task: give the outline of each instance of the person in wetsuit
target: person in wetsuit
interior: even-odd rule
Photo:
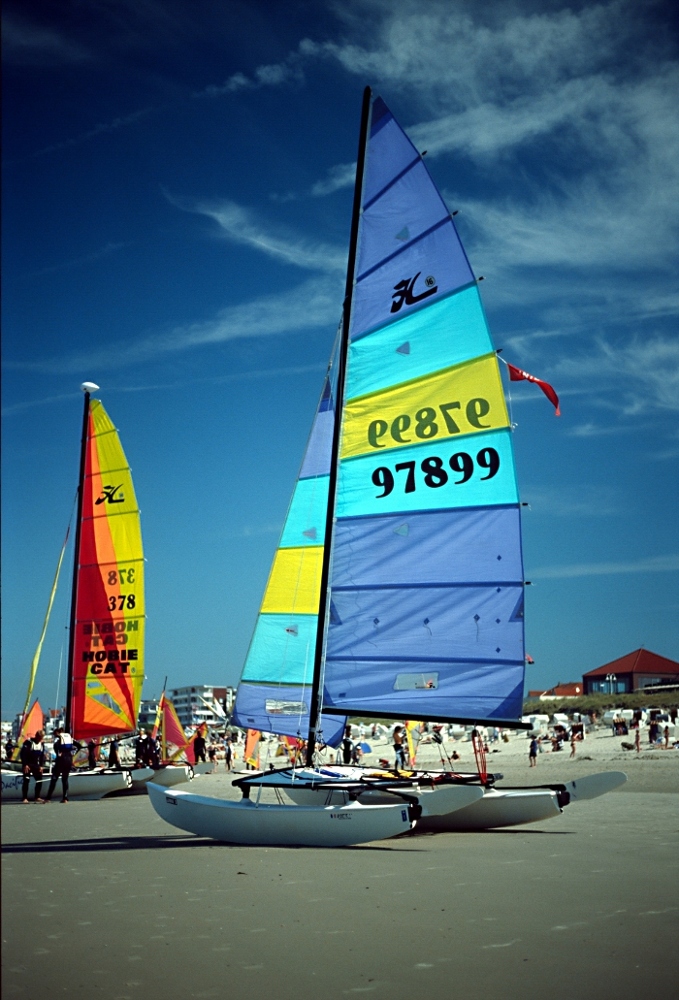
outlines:
[[[53,748],[56,758],[54,762],[49,786],[45,801],[49,802],[56,788],[57,781],[61,776],[62,788],[62,803],[68,802],[69,776],[73,763],[73,757],[76,747],[71,735],[59,726],[55,731],[55,738]]]
[[[38,730],[33,738],[25,740],[21,748],[20,757],[23,775],[22,788],[22,801],[27,804],[30,778],[32,775],[35,780],[35,793],[34,802],[45,802],[41,797],[43,768],[45,761],[45,750],[43,740],[43,730]]]

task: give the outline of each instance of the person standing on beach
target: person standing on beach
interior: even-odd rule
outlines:
[[[195,763],[206,762],[206,741],[200,729],[199,729],[195,737],[193,742],[195,759]]]
[[[576,753],[576,749],[577,737],[575,733],[571,733],[570,743],[571,749],[570,758],[575,757]]]
[[[635,749],[638,754],[641,750],[641,724],[638,720],[635,732]]]
[[[529,748],[529,767],[535,767],[537,763],[538,745],[538,741],[536,737],[532,737]]]
[[[122,769],[119,757],[119,745],[117,740],[113,738],[110,743],[109,746],[108,767],[116,770],[122,770]]]
[[[97,747],[96,742],[92,738],[88,743],[88,769],[92,770],[96,769],[97,765],[97,754],[96,756]]]
[[[224,742],[225,762],[225,767],[227,771],[231,771],[232,753],[232,749],[230,740],[227,737]]]
[[[663,732],[664,742],[664,749],[669,749],[669,726],[665,725]]]
[[[405,760],[405,748],[403,742],[403,727],[399,725],[395,727],[393,734],[393,747],[395,754],[395,768],[398,772],[399,769],[405,770],[406,765]]]
[[[345,728],[344,737],[342,741],[342,745],[343,763],[346,765],[350,765],[352,760],[352,756],[353,742],[351,738],[351,726],[347,725]]]
[[[6,761],[11,761],[15,746],[12,739],[11,734],[7,739],[5,746],[5,757]]]
[[[53,748],[56,758],[52,768],[52,772],[49,786],[45,801],[49,802],[55,790],[58,779],[61,776],[62,786],[62,803],[68,802],[69,776],[73,762],[73,755],[75,747],[74,742],[70,734],[64,731],[63,727],[58,727],[55,731],[55,737]]]
[[[22,789],[22,801],[27,804],[30,777],[33,776],[35,783],[35,793],[34,802],[45,802],[41,797],[43,768],[45,761],[45,750],[43,740],[43,730],[38,730],[35,734],[34,738],[25,740],[22,746],[20,756],[23,774]]]

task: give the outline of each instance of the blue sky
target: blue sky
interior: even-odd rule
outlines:
[[[77,474],[82,380],[95,380],[129,457],[142,512],[147,565],[147,697],[168,685],[237,682],[315,408],[341,309],[361,96],[366,83],[382,96],[420,149],[452,211],[481,286],[493,336],[505,359],[553,383],[562,399],[561,419],[534,385],[512,384],[512,412],[524,517],[527,594],[527,687],[550,687],[640,646],[679,659],[678,455],[677,218],[679,156],[677,31],[670,4],[629,0],[603,3],[346,0],[342,3],[185,0],[6,0],[4,5],[3,316],[3,718],[20,709],[58,555],[73,503]],[[44,707],[54,704],[69,604],[66,567],[35,688]]]

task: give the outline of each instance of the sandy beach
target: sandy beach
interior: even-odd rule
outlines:
[[[529,770],[525,735],[515,737],[489,757],[489,770],[503,772],[507,782],[529,784],[568,779],[600,770],[626,770],[628,784],[600,799],[568,806],[555,820],[507,831],[413,836],[350,849],[334,850],[229,847],[180,833],[159,820],[145,796],[47,806],[10,804],[3,806],[3,996],[39,1000],[43,995],[107,1000],[223,997],[237,991],[280,998],[391,997],[461,996],[480,992],[492,1000],[566,991],[582,998],[672,996],[679,972],[676,944],[679,930],[679,751],[645,750],[639,755],[621,749],[621,740],[603,729],[579,745],[574,761],[568,751],[540,754],[537,767]],[[222,765],[218,773],[197,778],[190,787],[207,794],[234,794]],[[469,743],[447,744],[461,753],[460,769],[472,769],[473,757]],[[422,746],[418,763],[434,763],[439,754]]]

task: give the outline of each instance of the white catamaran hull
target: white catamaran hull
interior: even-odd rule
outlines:
[[[417,828],[419,832],[447,832],[490,829],[508,826],[518,826],[547,820],[560,815],[566,803],[596,798],[622,785],[627,779],[626,773],[614,771],[598,773],[565,783],[554,788],[517,788],[485,787],[478,785],[439,785],[433,789],[423,784],[430,775],[422,773],[422,786],[403,787],[403,792],[416,795],[423,809]],[[370,779],[370,772],[352,767],[338,767],[333,769],[322,769],[319,776],[328,783],[334,779],[341,782]],[[286,794],[299,804],[307,804],[311,795],[318,794],[291,780],[290,787],[285,789]],[[389,793],[379,789],[368,789],[360,795],[360,801],[366,803],[383,803],[389,801]],[[330,789],[325,793],[328,804],[340,804],[348,799],[348,791]],[[443,793],[451,792],[460,794],[450,809],[445,810]],[[464,793],[476,793],[473,799],[465,801]],[[313,771],[301,770],[298,775],[305,778]],[[262,783],[267,784],[267,775],[263,774]],[[398,778],[392,787],[398,790]],[[373,772],[374,777],[381,772]]]
[[[556,788],[536,788],[504,789],[495,787],[486,789],[482,799],[453,814],[442,816],[423,816],[418,826],[419,831],[448,832],[492,829],[502,827],[523,825],[550,819],[562,813],[564,804],[596,798],[624,784],[627,779],[625,772],[602,772],[564,783]]]
[[[390,838],[409,831],[413,825],[407,803],[392,805],[364,805],[354,802],[346,806],[337,807],[321,805],[311,806],[256,804],[250,800],[232,801],[207,797],[184,791],[169,791],[150,782],[147,787],[151,803],[158,815],[171,825],[198,835],[229,843],[259,846],[288,846],[341,847]]]
[[[340,806],[348,804],[359,792],[358,799],[363,805],[392,804],[396,796],[391,792],[384,790],[370,790],[360,791],[361,785],[351,788],[334,789],[329,785],[324,772],[315,772],[311,769],[302,769],[296,773],[289,773],[290,784],[281,788],[281,779],[286,776],[286,772],[264,772],[261,777],[261,784],[266,787],[269,777],[276,782],[276,786],[297,805],[312,805],[321,801],[325,805]],[[469,807],[480,800],[484,794],[484,788],[478,784],[440,784],[436,786],[427,786],[423,784],[394,789],[396,793],[416,798],[422,814],[418,820],[418,830],[424,817],[438,817],[447,815]],[[361,771],[357,768],[348,768],[341,778],[344,784],[361,781]],[[315,789],[309,785],[315,777],[323,783],[323,788]]]
[[[128,790],[132,785],[127,771],[72,771],[69,775],[69,787],[68,796],[69,800],[98,800],[109,794]],[[2,801],[20,801],[22,797],[22,787],[23,777],[21,773],[2,769]],[[44,774],[41,791],[43,798],[49,789],[50,774]],[[31,776],[29,783],[28,798],[32,801],[35,794],[35,782]],[[61,798],[61,780],[59,777],[54,795]]]
[[[170,787],[189,782],[193,776],[193,769],[187,765],[174,766],[168,765],[155,770],[149,767],[138,768],[129,771],[133,791],[142,791],[146,789],[149,782],[153,782],[164,787]]]

